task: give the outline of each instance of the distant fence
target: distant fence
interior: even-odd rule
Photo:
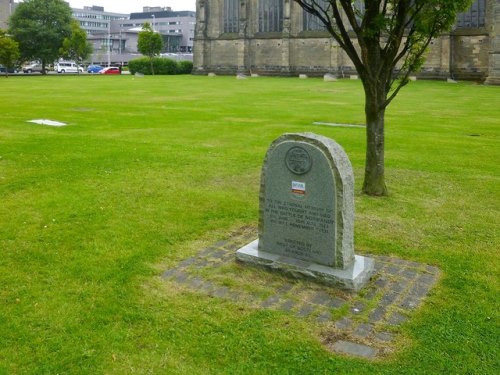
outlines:
[[[193,53],[164,53],[159,55],[162,57],[169,58],[174,60],[177,61],[193,61]]]

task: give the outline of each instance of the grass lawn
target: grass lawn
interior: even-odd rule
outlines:
[[[355,244],[357,253],[395,256],[437,266],[442,270],[442,277],[425,302],[399,330],[395,353],[372,362],[333,354],[322,346],[320,325],[283,312],[256,309],[216,298],[166,288],[159,274],[243,226],[257,224],[260,169],[268,145],[282,133],[311,131],[333,138],[344,147],[354,167],[357,191],[361,191],[365,146],[364,129],[312,126],[313,121],[363,124],[363,90],[359,81],[326,83],[319,79],[263,78],[244,80],[227,77],[48,76],[0,78],[0,374],[321,374],[325,373],[400,374],[496,374],[500,366],[499,356],[500,88],[465,83],[415,82],[403,90],[386,115],[386,171],[390,197],[377,199],[356,194]],[[69,123],[67,127],[57,128],[26,123],[32,119],[50,119]]]

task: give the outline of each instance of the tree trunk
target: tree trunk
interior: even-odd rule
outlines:
[[[365,104],[366,126],[366,137],[367,143],[366,150],[365,173],[362,191],[367,195],[378,196],[384,196],[388,194],[385,182],[384,169],[384,129],[385,109],[383,106],[386,98],[385,91],[375,84],[373,84],[369,87],[365,87]]]
[[[153,57],[150,57],[150,64],[151,72],[154,77],[155,74],[153,64]]]

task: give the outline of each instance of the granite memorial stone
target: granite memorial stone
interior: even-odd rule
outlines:
[[[296,276],[312,278],[320,282],[358,291],[373,273],[374,263],[373,259],[354,255],[354,181],[351,164],[342,147],[329,138],[310,133],[297,134],[285,134],[274,141],[269,148],[262,168],[259,213],[259,239],[238,250],[237,259],[243,262],[269,267]]]

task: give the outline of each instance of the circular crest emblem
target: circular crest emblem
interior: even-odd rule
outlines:
[[[311,169],[312,161],[309,154],[305,149],[301,147],[295,146],[290,149],[286,154],[285,160],[288,168],[291,172],[299,175],[307,173]]]

